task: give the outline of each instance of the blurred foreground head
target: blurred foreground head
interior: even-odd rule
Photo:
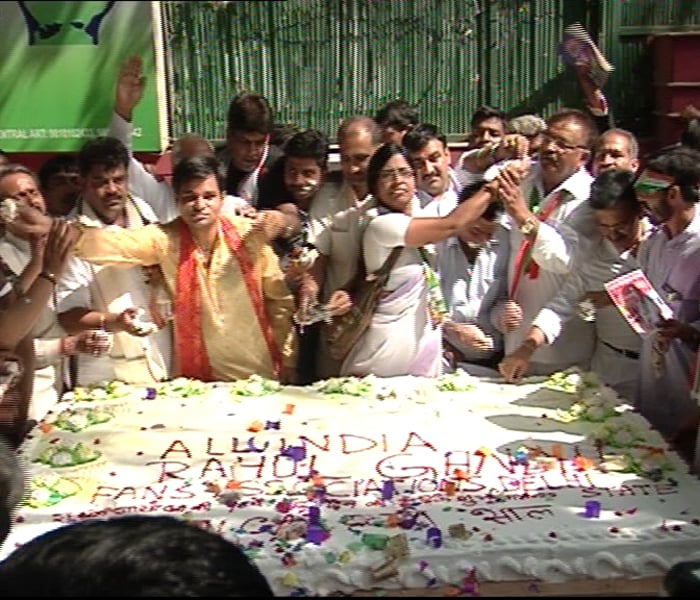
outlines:
[[[194,597],[274,597],[267,581],[239,547],[218,535],[176,518],[167,516],[131,515],[104,520],[86,520],[61,527],[39,536],[18,548],[0,564],[0,594],[4,596],[105,597],[145,597],[149,596]]]

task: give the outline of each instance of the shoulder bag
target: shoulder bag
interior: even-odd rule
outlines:
[[[376,271],[359,278],[354,278],[355,286],[349,285],[344,287],[350,295],[352,300],[352,308],[345,314],[338,316],[334,316],[331,322],[323,325],[326,330],[327,349],[334,360],[344,359],[370,325],[374,313],[391,271],[403,248],[399,246],[393,249],[380,268]],[[363,274],[367,271],[362,258],[361,270]]]

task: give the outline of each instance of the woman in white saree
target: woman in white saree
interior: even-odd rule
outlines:
[[[452,236],[481,215],[488,204],[497,198],[496,183],[490,184],[444,217],[420,217],[421,208],[415,194],[416,186],[415,175],[403,147],[387,143],[379,148],[371,158],[368,169],[368,189],[377,201],[378,209],[365,228],[362,247],[367,273],[378,271],[394,247],[403,247],[392,269],[384,292],[369,327],[350,351],[341,368],[341,375],[365,376],[369,374],[385,377],[408,375],[433,377],[440,374],[442,353],[440,316],[436,311],[431,293],[434,289],[434,272],[428,263],[434,252],[429,246]]]

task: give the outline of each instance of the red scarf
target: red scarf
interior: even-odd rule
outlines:
[[[181,219],[180,224],[180,254],[177,275],[175,301],[175,339],[180,375],[205,381],[214,380],[203,336],[201,324],[201,303],[200,280],[197,269],[196,246],[188,226]],[[222,216],[219,220],[224,241],[237,259],[262,332],[272,359],[274,372],[278,378],[281,372],[282,364],[281,354],[275,342],[273,332],[267,317],[260,288],[256,279],[253,264],[248,254],[243,247],[241,239],[232,223]]]
[[[539,266],[532,257],[532,243],[526,238],[522,242],[515,259],[515,266],[512,285],[510,292],[510,299],[514,298],[517,291],[521,276],[526,271],[530,279],[536,279],[539,274]],[[546,208],[540,211],[537,216],[540,222],[546,221],[549,217],[562,203],[562,192],[558,191],[550,201]]]

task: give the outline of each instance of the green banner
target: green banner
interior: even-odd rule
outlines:
[[[143,98],[135,110],[133,120],[135,124],[133,146],[136,151],[161,151],[156,78],[156,53],[152,2],[120,1],[53,2],[49,1],[27,1],[23,2],[0,2],[0,148],[8,152],[37,152],[76,151],[87,140],[106,133],[111,118],[116,78],[121,64],[129,56],[137,54],[143,58],[143,71],[147,78],[147,86]]]

